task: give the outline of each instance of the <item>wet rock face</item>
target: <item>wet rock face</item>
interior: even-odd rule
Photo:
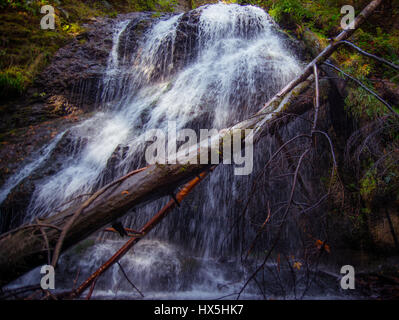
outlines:
[[[115,19],[105,19],[86,26],[87,30],[84,34],[80,35],[69,44],[58,51],[51,63],[39,76],[32,91],[47,93],[45,99],[45,110],[60,115],[61,110],[65,110],[62,115],[74,114],[78,111],[89,112],[94,110],[99,101],[103,87],[102,81],[112,47],[114,27],[120,22],[127,19],[131,20],[120,38],[118,50],[118,61],[120,65],[129,68],[129,66],[139,62],[141,57],[141,47],[151,26],[160,20],[168,19],[171,15],[165,14],[159,18],[153,18],[150,13],[138,13],[120,15]],[[166,59],[160,59],[160,65],[155,69],[151,80],[157,81],[164,67],[172,61],[173,69],[169,73],[175,73],[194,60],[197,54],[198,42],[198,26],[201,10],[185,12],[179,20],[175,38],[160,46],[159,56]],[[64,107],[60,108],[60,102]]]
[[[25,179],[11,192],[6,200],[1,205],[0,209],[1,213],[0,218],[0,234],[17,227],[23,223],[25,216],[25,212],[31,196],[35,189],[35,184],[29,179]]]
[[[37,185],[50,176],[55,174],[62,166],[63,162],[67,156],[77,156],[87,143],[87,140],[83,138],[75,142],[70,132],[67,131],[52,152],[49,155],[47,160],[11,190],[4,202],[0,204],[0,234],[9,230],[17,227],[23,223],[25,219],[26,212]],[[43,133],[43,130],[38,129]]]
[[[149,38],[151,38],[151,27],[160,21],[164,21],[172,17],[174,14],[165,14],[158,18],[144,17],[137,19],[132,19],[125,29],[121,34],[118,49],[118,62],[128,70],[130,66],[142,64],[149,56],[153,55],[158,58],[152,62],[154,67],[149,74],[149,81],[156,82],[163,78],[174,74],[183,68],[197,57],[199,20],[201,12],[200,10],[195,10],[184,13],[177,21],[176,34],[170,34],[162,39],[160,45],[154,44],[153,53],[143,51],[144,43]]]
[[[198,51],[198,31],[199,27],[198,25],[200,17],[200,11],[196,10],[194,11],[190,11],[184,14],[181,18],[178,25],[176,33],[173,56],[173,65],[180,69],[195,59]]]
[[[140,40],[142,40],[145,33],[152,24],[152,20],[147,17],[141,17],[143,18],[132,19],[129,23],[124,31],[121,35],[118,50],[118,62],[121,64],[127,64],[131,63],[130,59],[125,58],[130,57],[135,53],[136,53],[140,45]]]
[[[166,14],[159,18],[153,18],[150,13],[136,13],[120,15],[115,19],[101,19],[91,24],[85,26],[87,31],[79,36],[66,46],[58,51],[51,63],[39,76],[32,91],[43,93],[44,108],[39,108],[45,116],[52,118],[72,114],[76,114],[80,111],[89,112],[94,110],[102,92],[102,80],[107,64],[112,46],[114,27],[120,22],[128,19],[132,20],[121,35],[118,51],[119,64],[127,66],[139,61],[142,43],[145,39],[146,34],[155,22],[169,18],[171,14]],[[198,9],[186,12],[179,19],[175,37],[160,46],[159,56],[165,58],[160,60],[160,64],[154,71],[152,80],[157,81],[165,66],[172,62],[173,68],[170,73],[177,72],[186,66],[198,56],[198,48],[200,40],[199,29],[200,16],[203,8]],[[288,49],[300,58],[304,58],[303,49],[299,43],[280,32]],[[257,25],[241,23],[236,25],[237,33],[250,39],[257,31]]]
[[[131,38],[127,45],[132,51],[138,49],[133,43],[138,41],[151,24],[151,13],[138,13],[121,14],[115,19],[99,19],[84,26],[87,31],[78,36],[55,54],[49,66],[38,75],[33,86],[28,89],[26,95],[16,100],[3,105],[0,111],[0,133],[6,132],[12,129],[26,127],[30,125],[36,125],[48,120],[57,119],[63,116],[77,115],[95,110],[101,90],[102,79],[104,74],[112,45],[114,27],[122,20],[130,19],[136,24],[141,21],[146,22],[140,24],[141,29],[130,33]]]
[[[51,97],[55,95],[65,97],[72,104],[84,111],[89,111],[93,110],[98,97],[98,91],[107,62],[112,45],[112,40],[113,28],[120,20],[130,18],[134,21],[141,19],[145,15],[141,13],[132,13],[127,15],[121,15],[116,19],[107,19],[99,20],[91,25],[86,25],[87,31],[74,39],[70,44],[59,50],[48,67],[40,75],[35,85]]]
[[[177,16],[173,14],[165,14],[157,18],[152,17],[152,13],[133,13],[119,16],[115,19],[101,19],[86,26],[87,31],[60,50],[54,57],[51,64],[41,73],[32,91],[40,94],[34,99],[24,101],[29,118],[28,122],[22,120],[20,127],[50,119],[56,128],[56,121],[74,121],[68,117],[84,118],[87,113],[98,107],[102,91],[103,80],[111,53],[115,28],[121,22],[129,20],[127,27],[120,35],[118,50],[117,49],[119,66],[125,70],[128,78],[132,65],[139,62],[143,54],[144,43],[148,38],[155,23]],[[167,77],[177,73],[196,59],[201,45],[200,20],[203,8],[199,8],[180,15],[176,22],[175,34],[165,38],[158,47],[150,81],[157,82],[161,76]],[[45,163],[13,189],[1,208],[10,217],[21,217],[1,222],[4,231],[20,224],[37,185],[58,171],[65,159],[80,151],[86,142],[84,141],[74,143],[70,134],[65,134]],[[117,166],[125,157],[128,150],[123,144],[115,149],[104,171],[102,184],[115,178]],[[249,39],[255,35],[260,27],[254,20],[244,21],[239,20],[236,25],[234,31],[238,36]],[[209,113],[205,113],[195,121],[199,127],[194,126],[194,121],[188,126],[199,128],[204,127],[213,120]],[[263,100],[265,96],[264,87],[260,86],[257,90],[258,100]],[[246,95],[236,95],[240,105],[246,105]],[[9,161],[14,163],[13,172],[18,171],[18,159],[14,157]],[[20,138],[14,145],[23,146],[27,142]],[[32,147],[35,152],[45,142],[41,141]],[[57,125],[58,132],[69,125]],[[144,113],[142,124],[136,123],[138,126],[148,122]],[[204,101],[204,105],[212,105],[212,101]],[[34,139],[35,133],[31,137],[27,135],[29,141]],[[111,100],[115,97],[111,94],[107,97]],[[4,148],[0,153],[8,153]],[[256,81],[261,84],[262,80]]]
[[[3,160],[0,164],[0,186],[4,183],[33,154],[52,139],[58,133],[85,116],[83,114],[95,108],[98,90],[107,62],[112,44],[113,27],[122,19],[138,19],[146,15],[141,13],[134,13],[126,15],[121,15],[116,19],[103,19],[86,26],[87,31],[59,50],[48,67],[39,75],[33,87],[29,89],[27,96],[5,107],[5,112],[0,119],[0,131],[3,135],[5,143],[1,145],[0,154]],[[20,225],[23,221],[26,210],[38,181],[56,172],[63,158],[68,151],[68,134],[59,144],[43,167],[38,168],[32,175],[26,178],[13,189],[0,208],[0,233]]]

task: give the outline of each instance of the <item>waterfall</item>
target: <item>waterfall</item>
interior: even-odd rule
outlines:
[[[187,55],[191,52],[176,52],[174,43],[182,15],[176,15],[166,20],[162,20],[155,24],[146,35],[139,52],[133,52],[131,56],[119,52],[121,36],[128,30],[128,20],[118,24],[116,29],[108,67],[104,77],[105,87],[104,92],[124,91],[120,98],[108,101],[104,112],[98,114],[84,123],[70,130],[75,141],[86,140],[86,145],[78,154],[66,155],[64,166],[58,173],[42,183],[34,194],[28,211],[30,218],[43,215],[80,194],[89,193],[102,182],[108,161],[118,147],[124,149],[126,154],[113,170],[115,176],[121,175],[138,166],[142,161],[144,134],[149,128],[167,129],[167,121],[176,121],[179,129],[201,125],[205,128],[222,128],[244,119],[260,108],[262,104],[293,77],[300,70],[298,62],[289,54],[274,31],[272,21],[264,11],[256,7],[218,4],[209,6],[202,10],[198,25],[197,51],[195,60],[185,66],[175,66],[174,54]]]
[[[9,179],[7,181],[0,189],[0,203],[2,203],[5,199],[11,190],[16,186],[24,179],[28,176],[42,164],[48,157],[62,137],[65,132],[62,132],[53,139],[50,144],[46,146],[37,152],[34,157],[35,159],[24,167]]]
[[[202,7],[187,13],[158,18],[137,42],[135,49],[129,48],[141,19],[125,20],[115,25],[112,47],[99,94],[98,112],[89,119],[71,128],[53,141],[49,147],[66,138],[67,142],[62,154],[62,165],[57,172],[40,180],[32,194],[25,218],[27,222],[63,209],[80,195],[91,193],[104,184],[130,171],[144,166],[145,132],[154,128],[166,130],[168,121],[176,121],[178,128],[207,129],[213,128],[220,129],[245,119],[261,108],[263,104],[300,72],[301,64],[287,48],[271,18],[262,9],[252,6],[227,5],[221,3]],[[180,208],[176,209],[126,256],[120,261],[136,286],[149,298],[216,298],[235,291],[242,282],[246,271],[237,263],[243,244],[239,229],[234,226],[234,221],[240,213],[237,204],[250,188],[252,177],[235,177],[230,166],[219,166],[185,201]],[[62,257],[60,263],[61,281],[67,286],[79,268],[81,280],[108,258],[124,243],[119,237],[99,234],[98,239],[84,250],[73,249]],[[104,296],[137,298],[137,294],[131,288],[116,265],[101,278],[93,295],[99,297]],[[169,199],[162,199],[128,214],[123,221],[126,227],[138,229]],[[267,198],[260,192],[253,210],[265,210]],[[1,195],[7,194],[21,179],[14,177],[1,190]],[[265,159],[264,153],[257,151],[254,159]],[[254,230],[248,227],[247,234],[254,234]],[[257,294],[249,290],[249,298]],[[21,170],[20,176],[29,174]],[[28,168],[35,169],[35,163]]]

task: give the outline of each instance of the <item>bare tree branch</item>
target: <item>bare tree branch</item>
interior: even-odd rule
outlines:
[[[369,53],[363,50],[351,42],[346,40],[342,40],[337,44],[343,44],[349,46],[353,48],[363,55],[369,57],[378,61],[394,69],[399,71],[399,66],[385,59]]]
[[[394,110],[390,104],[383,99],[376,93],[370,89],[364,84],[359,80],[346,73],[342,70],[334,65],[327,62],[324,62],[324,64],[340,72],[350,79],[355,82],[365,90],[369,93],[373,95],[375,97],[381,102],[397,117],[399,117],[399,114]]]
[[[144,298],[144,294],[139,290],[129,278],[123,268],[119,261],[117,263],[120,268],[121,271],[126,279],[130,284],[140,295],[140,296]]]

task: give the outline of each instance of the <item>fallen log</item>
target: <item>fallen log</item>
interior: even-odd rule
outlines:
[[[0,285],[1,287],[32,269],[47,262],[47,244],[51,250],[56,246],[62,252],[123,215],[131,209],[169,194],[173,193],[175,189],[213,165],[211,164],[177,164],[163,165],[155,164],[124,179],[120,179],[103,188],[103,192],[88,204],[84,202],[75,204],[65,210],[40,221],[36,226],[18,228],[0,236]],[[374,0],[358,15],[354,22],[355,29],[342,31],[305,69],[302,74],[292,81],[267,103],[263,107],[260,111],[250,118],[230,128],[221,131],[215,138],[220,140],[219,148],[216,152],[223,156],[223,139],[228,135],[232,136],[243,129],[253,129],[252,139],[255,143],[270,123],[283,116],[285,112],[296,113],[298,105],[295,105],[296,98],[308,88],[312,82],[311,75],[315,66],[323,63],[336,49],[339,41],[347,39],[367,18],[381,4],[382,0]],[[66,230],[64,226],[68,226],[67,231],[63,231],[63,242],[57,246],[60,236],[60,230]],[[46,232],[46,242],[43,238],[42,230]],[[242,141],[249,138],[242,134]],[[199,145],[200,153],[204,152]]]
[[[118,263],[119,259],[123,257],[130,249],[132,247],[138,242],[156,226],[162,219],[166,217],[171,210],[181,203],[181,202],[191,191],[194,188],[204,179],[213,168],[212,168],[201,173],[195,178],[187,183],[182,189],[176,196],[176,199],[172,199],[151,219],[139,230],[142,236],[138,237],[133,237],[126,242],[114,255],[101,266],[85,281],[74,291],[72,293],[70,297],[73,298],[79,297],[88,287],[94,285],[99,276],[100,276],[114,264]]]
[[[113,182],[111,187],[102,187],[106,190],[87,206],[86,202],[75,204],[65,210],[40,221],[40,224],[29,226],[23,226],[0,236],[0,287],[17,278],[37,266],[47,264],[47,249],[40,229],[45,230],[49,247],[55,249],[62,230],[67,226],[73,216],[74,221],[65,235],[61,250],[62,252],[125,214],[132,208],[143,205],[149,202],[171,194],[180,186],[213,165],[211,164],[182,164],[178,163],[165,165],[156,164],[148,166],[145,170],[140,171],[117,183]],[[295,98],[310,86],[312,81],[308,80],[297,86],[286,98],[274,101],[275,112],[271,114],[259,114],[228,129],[222,130],[217,138],[223,142],[223,138],[228,135],[234,135],[244,129],[257,129],[255,141],[261,132],[260,127],[256,125],[267,117],[272,121],[280,117],[282,112],[292,104]],[[223,144],[220,142],[218,152],[221,158],[223,155]],[[210,152],[206,149],[200,149],[199,157],[205,152]],[[291,112],[296,112],[293,107]]]

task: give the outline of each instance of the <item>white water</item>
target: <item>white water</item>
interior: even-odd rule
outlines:
[[[138,51],[131,55],[119,52],[120,39],[128,29],[130,21],[124,21],[118,24],[114,32],[113,45],[104,77],[103,110],[82,124],[70,129],[71,152],[64,155],[63,166],[56,174],[42,180],[32,196],[26,217],[26,221],[52,212],[79,195],[89,193],[105,182],[107,172],[112,171],[111,178],[115,178],[142,165],[144,149],[143,139],[146,130],[154,128],[166,129],[168,121],[176,121],[179,129],[188,127],[199,128],[222,128],[250,116],[300,71],[300,63],[285,49],[284,44],[275,31],[270,17],[261,9],[249,6],[217,4],[200,8],[201,14],[198,26],[197,48],[185,47],[185,52],[175,52],[177,31],[182,15],[177,15],[157,23],[148,31]],[[163,225],[155,230],[153,238],[141,243],[120,262],[127,266],[128,273],[134,275],[134,282],[143,290],[151,291],[149,297],[175,297],[216,298],[234,290],[238,280],[243,277],[242,271],[235,269],[235,263],[228,265],[219,263],[215,252],[223,247],[224,236],[220,230],[226,231],[226,220],[234,206],[236,180],[230,176],[228,169],[219,167],[186,210],[184,219],[168,218]],[[121,241],[107,240],[91,248],[65,272],[71,274],[79,265],[87,273],[93,271],[121,245]],[[97,295],[119,296],[117,292],[131,292],[131,288],[117,289],[122,279],[116,265],[107,275],[103,286],[98,286]],[[129,216],[125,222],[137,229],[163,205],[161,200]],[[176,55],[192,54],[195,49],[194,59],[186,65],[175,65]],[[6,185],[14,186],[28,174],[21,171],[18,178],[13,177]],[[106,167],[111,157],[117,155],[119,160],[110,167]],[[191,255],[187,258],[186,248],[181,247],[182,242],[191,249]],[[0,195],[4,198],[11,188],[7,187]],[[233,242],[229,245],[231,251],[238,251]],[[183,269],[195,263],[196,268],[188,270]],[[30,173],[37,165],[30,165]],[[59,142],[55,139],[49,147]],[[85,140],[83,148],[78,147]]]
[[[110,55],[109,64],[104,80],[108,83],[110,78],[129,79],[129,100],[115,101],[109,104],[118,107],[97,115],[74,130],[74,134],[87,139],[88,143],[79,156],[65,160],[65,167],[38,188],[33,197],[29,209],[30,217],[46,214],[61,204],[80,194],[92,191],[92,187],[101,180],[101,175],[106,166],[108,160],[117,146],[121,145],[129,147],[128,155],[119,165],[118,171],[121,175],[128,170],[143,147],[144,131],[153,128],[166,129],[167,120],[177,120],[178,130],[185,127],[189,122],[206,114],[212,122],[207,124],[207,128],[221,128],[234,122],[260,107],[256,99],[259,84],[272,93],[290,80],[300,70],[299,65],[288,53],[279,39],[272,31],[272,22],[264,11],[255,7],[243,7],[236,5],[217,4],[206,8],[201,15],[199,31],[199,54],[196,61],[176,74],[168,76],[173,67],[173,52],[165,52],[165,47],[173,48],[177,24],[182,15],[177,15],[167,20],[157,23],[147,35],[139,56],[123,57],[127,61],[128,69],[118,66],[118,41],[128,22],[120,23],[115,31],[114,44]],[[154,83],[150,80],[159,72],[163,75],[162,79]],[[145,113],[146,117],[145,122],[141,119]]]
[[[27,177],[35,170],[41,165],[43,164],[65,133],[65,131],[59,134],[52,140],[50,144],[39,150],[35,156],[36,159],[25,166],[14,175],[9,178],[6,182],[0,189],[0,205],[4,201],[11,190]]]

